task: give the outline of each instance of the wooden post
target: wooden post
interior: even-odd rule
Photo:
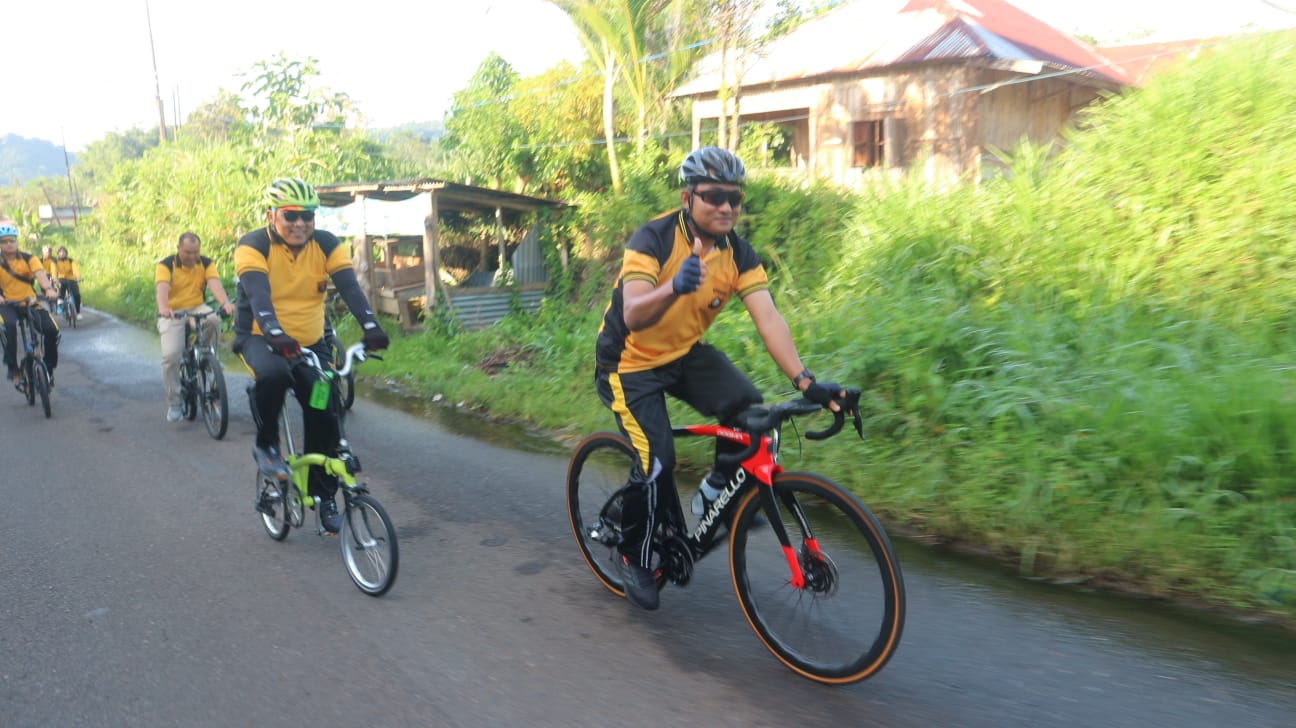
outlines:
[[[436,190],[428,191],[430,206],[429,214],[425,219],[423,242],[423,254],[425,286],[424,314],[431,317],[436,304],[436,296],[437,286],[441,287],[448,308],[453,314],[453,306],[450,300],[449,293],[441,281],[439,273],[439,212]]]
[[[497,239],[499,261],[498,270],[496,277],[496,285],[504,285],[507,280],[507,259],[502,220],[502,208],[497,206],[495,209],[495,216]]]
[[[356,269],[357,278],[362,290],[372,306],[376,309],[374,302],[375,288],[373,265],[373,246],[367,232],[366,198],[363,193],[358,193],[355,197],[355,202],[360,205],[360,241],[357,258],[353,263]]]

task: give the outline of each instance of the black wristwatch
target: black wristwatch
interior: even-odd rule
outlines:
[[[809,369],[803,369],[800,373],[795,376],[792,380],[794,387],[800,390],[800,382],[803,380],[808,379],[812,382],[816,381],[815,375]]]

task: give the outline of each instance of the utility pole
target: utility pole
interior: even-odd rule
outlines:
[[[65,160],[65,166],[70,195],[72,199],[73,225],[75,228],[79,222],[79,202],[70,167],[70,160],[66,146],[65,135],[61,129],[63,153]],[[57,214],[52,216],[57,220]]]
[[[160,92],[160,85],[157,68],[156,55],[154,44],[151,22],[151,15],[148,0],[145,0],[146,18],[148,24],[148,28],[152,61],[155,78],[155,94],[158,113],[159,133],[159,144],[165,144],[166,140],[166,130],[163,101]]]

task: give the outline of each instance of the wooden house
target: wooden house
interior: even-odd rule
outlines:
[[[702,61],[697,77],[678,88],[674,96],[691,99],[693,146],[701,144],[704,125],[714,126],[721,113],[720,85],[722,69],[729,88],[738,88],[739,121],[770,121],[790,131],[790,160],[777,160],[812,176],[861,187],[877,176],[903,171],[919,172],[936,184],[983,177],[996,166],[995,150],[1011,150],[1024,139],[1040,144],[1056,140],[1079,109],[1135,83],[1133,77],[1094,48],[1055,29],[1002,0],[868,0],[849,3],[803,25],[757,52],[748,52],[722,67],[716,55]]]

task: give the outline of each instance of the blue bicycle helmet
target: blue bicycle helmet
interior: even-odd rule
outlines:
[[[18,230],[13,224],[5,223],[0,223],[0,238],[11,237],[18,238]]]

